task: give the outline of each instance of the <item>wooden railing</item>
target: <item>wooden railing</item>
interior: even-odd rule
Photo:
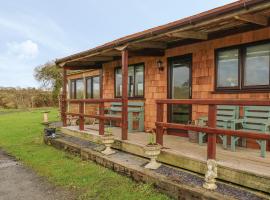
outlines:
[[[113,116],[105,115],[105,111],[104,113],[105,107],[105,103],[120,102],[122,102],[122,99],[71,99],[67,100],[64,100],[65,105],[66,107],[67,103],[72,104],[78,104],[79,106],[79,113],[66,112],[62,113],[64,127],[66,124],[67,116],[69,115],[74,116],[78,116],[79,118],[79,130],[84,130],[84,122],[86,117],[90,118],[94,118],[99,120],[99,134],[102,135],[104,134],[104,124],[105,120],[119,121],[123,120],[121,116]],[[85,104],[99,104],[99,110],[98,114],[85,114],[84,111],[85,110],[84,108]]]
[[[183,99],[179,100],[173,99],[162,99],[162,100],[156,100],[157,108],[156,125],[157,143],[163,145],[163,136],[164,128],[171,129],[189,130],[198,132],[202,132],[206,133],[208,138],[207,147],[207,159],[216,159],[216,138],[217,134],[221,134],[231,136],[235,136],[254,139],[263,140],[270,140],[270,133],[261,133],[249,131],[244,131],[232,130],[216,128],[216,105],[224,105],[247,106],[270,106],[270,100],[254,100],[256,101],[248,100],[224,100],[202,99],[203,100],[195,99]],[[191,125],[174,123],[170,123],[164,122],[164,104],[169,105],[180,105],[184,104],[195,105],[208,105],[208,126],[204,127],[196,125]]]

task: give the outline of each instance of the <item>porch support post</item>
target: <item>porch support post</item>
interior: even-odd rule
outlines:
[[[122,50],[122,140],[127,140],[128,138],[128,51],[126,48]]]
[[[207,159],[216,159],[216,134],[209,134],[208,132],[207,137],[208,137],[207,148]],[[212,128],[215,128],[216,126],[216,105],[209,105],[208,114],[208,126]]]
[[[61,106],[61,115],[64,128],[66,125],[67,127],[67,118],[66,114],[67,108],[67,70],[65,67],[63,70],[63,84],[62,89]]]
[[[79,120],[79,130],[84,130],[84,102],[80,102],[79,107],[79,111],[80,115]]]
[[[99,135],[104,135],[104,117],[103,119],[104,115],[104,102],[100,102],[99,105],[99,117],[100,115],[99,122]]]
[[[104,116],[104,102],[100,102],[99,105],[99,116],[100,114],[101,118],[99,118],[99,135],[104,135],[104,121],[102,117]],[[103,68],[99,70],[100,74],[100,99],[103,99]]]
[[[157,110],[156,121],[159,122],[163,122],[164,106],[165,105],[161,103],[157,103]],[[156,142],[161,145],[163,146],[163,127],[158,125],[157,127],[156,125]]]

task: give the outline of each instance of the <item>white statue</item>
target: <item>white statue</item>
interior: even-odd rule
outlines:
[[[204,188],[211,190],[215,190],[217,187],[215,178],[217,178],[217,164],[215,160],[211,159],[210,159],[208,160],[207,161],[207,171],[205,175],[205,183],[203,185]]]

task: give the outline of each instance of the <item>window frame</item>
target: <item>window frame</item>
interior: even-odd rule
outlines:
[[[145,65],[143,61],[142,63],[131,64],[127,66],[129,67],[132,66],[134,67],[133,73],[134,79],[133,83],[134,81],[133,88],[133,95],[132,97],[128,97],[128,99],[144,99],[145,93]],[[135,70],[137,66],[142,66],[143,68],[143,95],[139,95],[135,96],[135,91],[136,75],[136,70]],[[121,95],[122,96],[117,96],[116,93],[116,72],[118,69],[122,69],[121,66],[119,66],[114,68],[114,94],[115,98],[120,98],[123,96]]]
[[[270,44],[270,40],[262,40],[264,41],[260,41],[238,45],[227,47],[215,49],[214,55],[215,57],[215,74],[214,72],[215,78],[215,83],[214,81],[215,87],[215,92],[220,93],[218,92],[225,93],[230,93],[249,92],[257,92],[270,91],[270,60],[269,63],[269,84],[267,85],[255,85],[245,86],[244,84],[244,80],[246,53],[246,49],[249,47],[266,44]],[[238,86],[234,87],[218,87],[218,55],[219,52],[228,50],[232,50],[233,49],[238,49],[239,54],[238,57]]]
[[[99,75],[95,75],[97,76],[89,76],[85,78],[85,99],[100,99],[101,97],[101,89],[100,85],[101,83],[101,79]],[[95,78],[98,77],[99,79],[99,98],[94,98],[93,87],[93,79]],[[87,91],[88,89],[88,83],[87,85],[88,80],[91,80],[90,88],[91,92],[91,96],[89,98],[88,95]]]
[[[84,79],[82,78],[76,78],[74,79],[70,79],[69,88],[69,98],[72,99],[71,97],[71,96],[75,97],[73,99],[77,99],[77,80],[83,80],[84,82]],[[72,87],[72,82],[74,82],[74,89],[73,93],[74,92],[72,96],[72,89],[71,85]]]

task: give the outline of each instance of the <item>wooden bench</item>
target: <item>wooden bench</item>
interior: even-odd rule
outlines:
[[[219,105],[218,107],[217,105],[216,126],[219,128],[227,129],[236,130],[236,125],[239,121],[239,107],[237,106],[231,106],[223,105]],[[209,117],[200,117],[198,120],[198,125],[204,126],[207,124],[208,118]],[[226,149],[227,147],[227,136],[225,135],[219,134],[219,136],[221,139],[223,144],[223,148]],[[206,133],[199,132],[199,144],[202,145],[203,143],[204,138],[206,135]]]
[[[128,102],[128,130],[129,132],[140,131],[144,131],[144,102]],[[114,102],[116,103],[111,103],[111,107],[107,109],[108,114],[105,115],[115,116],[119,116],[121,114],[122,110],[122,103],[120,102]],[[138,128],[134,128],[133,126],[133,122],[135,121],[138,121]],[[112,125],[110,121],[110,126]]]
[[[270,107],[268,106],[245,106],[244,109],[244,115],[240,122],[242,124],[242,128],[238,130],[240,130],[255,131],[261,133],[265,133],[270,134]],[[265,158],[266,150],[266,140],[257,140],[255,141],[259,144],[261,151],[261,156]],[[231,148],[234,152],[235,150],[235,145],[237,141],[240,138],[233,136],[231,140]]]

